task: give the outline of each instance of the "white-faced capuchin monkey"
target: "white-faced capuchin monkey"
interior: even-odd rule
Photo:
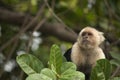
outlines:
[[[105,57],[105,56],[101,48],[99,47],[100,45],[105,39],[102,32],[99,31],[94,28],[90,27],[84,27],[86,28],[82,29],[78,36],[77,41],[73,44],[72,48],[67,51],[64,55],[67,61],[71,61],[76,64],[77,68],[77,70],[78,70],[84,73],[85,75],[86,80],[89,80],[92,67],[94,67],[96,63],[96,61],[100,59],[104,59]]]

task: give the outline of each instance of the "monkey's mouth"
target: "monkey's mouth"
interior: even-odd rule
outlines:
[[[85,39],[83,39],[82,42],[91,42],[89,40]]]
[[[82,44],[90,44],[90,41],[86,39],[84,39],[83,41],[82,39]]]

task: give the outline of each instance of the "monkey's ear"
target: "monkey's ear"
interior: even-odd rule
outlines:
[[[100,42],[103,42],[105,39],[104,35],[103,37],[104,33],[103,32],[99,32],[100,40]]]

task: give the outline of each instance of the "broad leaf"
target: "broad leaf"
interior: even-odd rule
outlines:
[[[52,72],[53,71],[48,68],[44,68],[43,70],[42,68],[41,74],[45,75],[51,78],[53,79],[51,80],[56,80],[56,75]]]
[[[83,73],[73,70],[69,70],[65,71],[65,72],[61,74],[60,79],[61,80],[85,80],[85,75]]]
[[[92,70],[91,74],[91,78],[89,79],[94,80],[108,80],[110,76],[112,67],[110,63],[107,59],[100,59],[102,60],[98,60],[96,65]]]
[[[113,59],[109,62],[112,64],[117,65],[115,66],[120,66],[120,61],[116,60],[117,59]]]
[[[116,53],[111,53],[113,52],[110,53],[112,57],[120,62],[120,54]]]
[[[113,64],[117,66],[120,66],[120,54],[116,53],[111,53],[113,52],[110,53],[111,55],[114,59],[113,59],[110,61],[112,65]]]
[[[85,75],[83,73],[76,71],[76,65],[70,62],[64,62],[61,68],[61,75],[60,80],[85,80]]]
[[[40,73],[40,72],[43,67],[43,65],[40,60],[35,57],[35,56],[28,54],[24,54],[17,56],[17,62],[24,72],[28,75],[36,73]]]
[[[110,70],[112,70],[112,66],[108,60],[106,59],[100,59],[102,60],[98,60],[97,62],[100,66],[105,76],[105,79],[108,80],[110,76],[112,71]]]
[[[105,80],[105,76],[100,66],[98,65],[96,65],[92,70],[90,78],[90,80]]]
[[[56,72],[59,73],[60,73],[60,69],[62,64],[62,53],[60,49],[57,45],[53,45],[51,48],[50,54],[50,58],[49,63],[50,61],[49,65],[52,66],[53,65],[55,69]]]
[[[63,73],[69,70],[75,70],[75,72],[77,68],[75,64],[71,62],[64,62],[61,67],[61,73]]]
[[[29,75],[26,79],[27,80],[53,80],[51,78],[45,75],[41,74],[33,74]]]

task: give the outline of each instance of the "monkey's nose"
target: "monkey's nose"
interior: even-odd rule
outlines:
[[[84,36],[84,39],[88,39],[88,36]]]

